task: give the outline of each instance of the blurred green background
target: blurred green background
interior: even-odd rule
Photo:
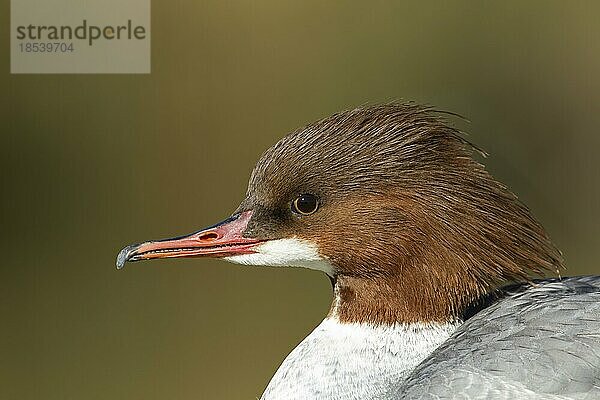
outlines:
[[[362,4],[314,1],[293,2],[154,1],[152,7],[152,75],[9,75],[9,2],[4,0],[0,9],[1,177],[1,266],[0,399],[251,399],[258,397],[282,359],[327,313],[331,294],[329,280],[315,271],[242,267],[211,260],[161,261],[135,264],[118,273],[113,264],[120,247],[138,241],[186,233],[221,220],[232,212],[244,195],[248,176],[260,153],[288,131],[339,110],[366,103],[403,99],[432,104],[467,116],[472,123],[457,122],[474,142],[490,152],[487,167],[527,203],[565,254],[569,274],[598,274],[600,269],[596,259],[600,245],[599,207],[600,83],[600,2],[366,2]]]

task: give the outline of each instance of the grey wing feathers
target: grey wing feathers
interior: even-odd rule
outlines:
[[[559,280],[545,280],[507,290],[504,297],[466,321],[451,337],[416,368],[398,390],[396,398],[407,399],[600,399],[600,277],[578,277]]]

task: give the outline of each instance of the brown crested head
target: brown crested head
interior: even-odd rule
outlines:
[[[222,223],[187,236],[127,246],[119,255],[116,266],[122,267],[125,262],[155,258],[211,256],[245,264],[281,266],[286,265],[319,269],[328,273],[334,283],[336,297],[330,314],[343,322],[393,323],[444,322],[458,319],[482,296],[504,282],[529,280],[529,276],[562,268],[561,254],[529,211],[506,186],[495,180],[473,156],[474,148],[444,119],[444,114],[424,106],[394,103],[360,108],[335,114],[289,134],[264,153],[252,173],[246,197],[234,215]]]
[[[244,235],[263,240],[295,237],[316,244],[319,252],[332,265],[338,298],[332,311],[343,321],[389,322],[442,321],[460,317],[467,306],[502,282],[527,280],[531,275],[556,270],[562,266],[561,254],[529,211],[506,186],[495,180],[473,156],[474,149],[457,130],[448,124],[442,114],[430,108],[413,104],[387,104],[360,108],[336,114],[291,133],[265,152],[252,173],[246,198],[239,210],[254,210]],[[298,201],[309,211],[305,214],[297,210]],[[310,209],[316,198],[316,210]]]

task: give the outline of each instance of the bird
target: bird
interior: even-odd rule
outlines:
[[[331,115],[288,134],[263,153],[251,174],[246,195],[235,212],[221,223],[184,236],[129,245],[117,256],[117,267],[140,260],[188,257],[212,257],[243,265],[306,268],[323,272],[332,283],[332,305],[322,322],[285,358],[264,390],[261,399],[529,399],[600,399],[600,276],[560,277],[564,264],[563,255],[531,212],[508,187],[493,177],[479,160],[482,153],[450,120],[450,113],[412,102],[393,102],[359,107]]]

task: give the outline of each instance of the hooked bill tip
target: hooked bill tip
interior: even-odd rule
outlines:
[[[117,257],[116,263],[116,267],[118,270],[123,269],[125,264],[133,254],[138,246],[137,244],[133,244],[135,245],[130,245],[122,249],[119,253]]]

